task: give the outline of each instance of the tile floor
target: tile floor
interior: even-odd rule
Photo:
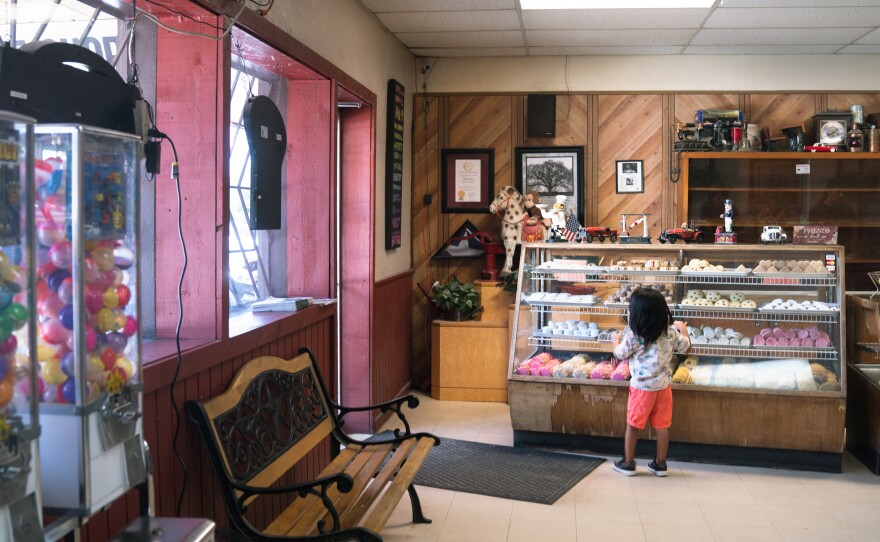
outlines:
[[[846,457],[843,474],[834,474],[670,462],[668,478],[656,478],[644,468],[645,462],[640,460],[638,476],[628,478],[612,471],[612,457],[551,506],[422,487],[418,488],[425,514],[434,521],[429,525],[412,525],[409,499],[405,496],[381,534],[386,542],[419,541],[513,542],[676,541],[880,541],[880,480],[850,455]],[[437,401],[420,393],[421,406],[406,415],[416,431],[429,431],[443,437],[506,445],[512,445],[512,431],[507,404]]]

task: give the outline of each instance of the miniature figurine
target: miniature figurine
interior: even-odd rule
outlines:
[[[524,203],[528,216],[526,220],[526,225],[532,226],[536,225],[539,220],[543,222],[544,226],[549,227],[551,223],[550,219],[544,219],[542,210],[545,206],[540,204],[540,194],[536,191],[528,191],[524,197]]]
[[[553,207],[548,213],[552,225],[550,229],[548,241],[553,242],[563,242],[568,241],[563,234],[563,230],[566,228],[565,203],[568,197],[564,195],[557,195]]]
[[[733,233],[733,226],[732,228],[734,212],[733,214],[732,200],[726,199],[724,202],[724,212],[719,216],[724,219],[724,233]]]

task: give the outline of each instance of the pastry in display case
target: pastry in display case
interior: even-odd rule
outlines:
[[[137,246],[140,140],[132,135],[77,125],[47,125],[36,126],[35,151],[38,161],[44,165],[45,174],[36,176],[36,280],[38,324],[37,360],[40,366],[40,419],[43,427],[40,442],[44,508],[60,515],[88,517],[145,479],[146,473],[142,443],[141,372]]]
[[[33,354],[35,347],[34,324],[34,252],[32,248],[34,234],[29,218],[33,203],[33,120],[12,113],[0,112],[0,224],[0,540],[19,541],[42,540],[42,525],[39,493],[38,440],[40,430],[37,409],[37,370]]]
[[[625,412],[628,365],[611,357],[613,333],[625,329],[631,293],[638,287],[657,289],[665,298],[673,318],[687,323],[692,348],[673,362],[675,415],[688,421],[672,430],[673,439],[688,443],[816,451],[821,468],[835,469],[842,453],[843,413],[838,407],[843,403],[845,384],[841,307],[843,254],[841,246],[766,247],[762,245],[612,246],[551,246],[535,243],[524,246],[517,300],[525,310],[516,311],[511,344],[509,395],[516,442],[540,442],[543,433],[562,433],[578,437],[617,437],[626,422],[622,414],[613,422],[609,412]],[[717,412],[734,419],[732,407],[738,403],[777,409],[781,421],[751,420],[742,415],[734,435],[713,435],[713,428],[725,420],[698,419],[698,412]],[[795,440],[792,427],[826,427],[828,432],[817,444]],[[557,427],[554,420],[575,414],[555,412],[583,399],[582,418]],[[533,412],[541,404],[552,411],[548,416]],[[563,401],[562,396],[577,390],[580,398]],[[816,416],[805,414],[808,406],[822,411]],[[590,294],[570,294],[571,288],[589,290]],[[791,425],[780,433],[773,426]]]

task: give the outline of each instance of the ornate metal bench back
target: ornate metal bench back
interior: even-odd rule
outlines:
[[[259,357],[245,365],[235,377],[226,392],[202,404],[228,477],[237,482],[260,487],[271,485],[298,459],[303,456],[331,433],[336,423],[321,385],[308,354],[302,354],[292,360],[270,357]]]

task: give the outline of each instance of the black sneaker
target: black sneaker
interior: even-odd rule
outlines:
[[[647,469],[656,476],[661,477],[667,477],[668,474],[667,469],[667,465],[665,461],[660,463],[656,462],[656,460],[652,460],[647,466]]]
[[[625,458],[621,458],[621,459],[613,463],[613,468],[614,470],[626,476],[635,476],[636,474],[635,462],[627,463],[625,462]]]

